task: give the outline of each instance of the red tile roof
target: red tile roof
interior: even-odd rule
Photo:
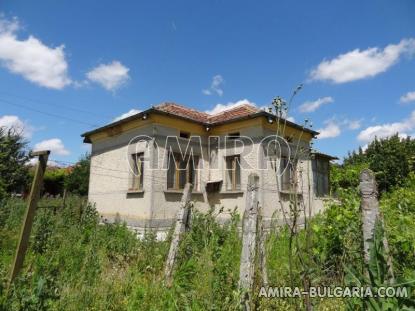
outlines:
[[[208,119],[210,115],[204,112],[201,112],[194,109],[188,108],[184,106],[173,103],[164,103],[153,107],[157,110],[165,112],[193,120],[199,122],[207,122]]]
[[[257,116],[262,113],[267,116],[271,116],[275,118],[275,116],[252,105],[248,104],[242,104],[215,114],[210,114],[193,109],[174,103],[166,102],[126,118],[114,122],[104,126],[82,134],[83,137],[85,137],[84,141],[89,142],[88,136],[108,128],[112,128],[116,124],[117,124],[138,118],[140,118],[149,113],[157,111],[183,118],[207,125],[214,125],[222,123],[256,115]],[[311,133],[316,136],[319,133],[309,129],[305,128],[289,121],[285,121],[293,126]]]
[[[243,104],[229,109],[216,114],[210,114],[203,112],[198,111],[194,109],[188,108],[184,106],[173,103],[164,103],[154,107],[154,109],[165,112],[182,117],[190,119],[194,121],[206,123],[216,123],[228,121],[239,118],[247,116],[256,113],[260,110],[254,106],[247,104]]]

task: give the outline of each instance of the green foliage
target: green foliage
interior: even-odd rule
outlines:
[[[28,160],[28,154],[26,148],[27,144],[22,135],[13,129],[6,130],[6,129],[0,126],[0,199],[8,194],[15,192],[20,192],[24,191],[28,183],[28,170],[25,164]]]
[[[337,193],[343,189],[357,189],[359,182],[359,178],[360,172],[364,169],[369,167],[369,164],[365,162],[358,163],[348,164],[343,166],[336,164],[330,165],[330,181],[331,185],[330,190],[331,188],[332,193]]]
[[[74,167],[72,171],[66,176],[65,181],[65,187],[69,192],[83,196],[88,194],[89,179],[90,165],[90,158],[92,157],[88,154],[82,157]]]
[[[51,198],[41,200],[35,219],[30,245],[22,272],[15,282],[8,297],[4,296],[6,277],[11,264],[25,207],[24,202],[15,198],[2,207],[7,213],[1,214],[0,243],[0,310],[163,310],[168,309],[217,310],[237,310],[239,306],[237,287],[239,275],[239,260],[241,245],[237,227],[238,215],[232,214],[232,220],[223,226],[219,225],[217,221],[218,214],[210,213],[206,215],[197,212],[193,213],[191,230],[185,236],[181,245],[172,287],[167,289],[163,281],[164,264],[169,247],[169,241],[161,242],[157,241],[154,234],[147,233],[141,241],[122,223],[106,224],[100,225],[98,216],[94,208],[78,197],[70,196],[67,200],[65,209],[58,208],[55,215],[53,211],[55,206],[61,206],[61,199]]]
[[[239,310],[240,295],[238,287],[241,240],[238,229],[239,217],[235,212],[231,213],[231,220],[224,225],[217,224],[224,211],[216,212],[212,209],[206,214],[194,211],[190,230],[184,234],[175,268],[172,287],[165,287],[163,274],[165,262],[169,247],[169,240],[160,243],[152,233],[147,233],[141,240],[122,223],[99,224],[99,216],[93,207],[80,197],[68,196],[65,209],[60,198],[41,199],[36,215],[30,245],[22,272],[15,282],[7,298],[5,294],[5,282],[12,260],[26,203],[19,199],[6,200],[0,210],[0,304],[0,310],[213,310]],[[344,279],[348,269],[360,280],[359,270],[362,265],[360,248],[361,242],[359,199],[355,190],[341,190],[337,201],[329,201],[326,210],[310,221],[312,246],[309,254],[304,254],[308,231],[300,229],[296,234],[293,245],[293,258],[288,255],[290,232],[288,227],[279,228],[269,234],[266,247],[269,284],[273,286],[287,286],[291,284],[289,263],[292,259],[293,285],[302,288],[304,276],[310,277],[312,286],[345,286],[350,280],[350,275]],[[393,256],[395,273],[399,281],[414,278],[413,251],[412,247],[413,237],[412,223],[404,219],[405,215],[415,215],[413,208],[415,178],[410,178],[405,188],[396,190],[382,199],[382,209],[387,220],[386,231]],[[302,309],[304,305],[302,299],[264,299],[254,296],[255,307],[260,310],[289,310]],[[361,301],[350,299],[326,299],[314,298],[312,302],[316,310],[344,310],[346,302],[359,309]],[[381,260],[382,246],[378,244],[374,269],[378,269]],[[385,280],[383,270],[374,270],[373,279]],[[399,213],[393,214],[397,204],[401,204]],[[261,283],[257,282],[254,289],[257,295]],[[398,200],[399,196],[408,197],[407,201]],[[405,302],[399,299],[398,306]]]
[[[65,168],[48,167],[45,172],[44,177],[44,181],[43,192],[52,195],[62,195],[64,190],[64,185],[65,179],[68,174],[66,168]]]
[[[384,195],[380,202],[381,209],[384,215],[386,232],[394,260],[394,265],[398,272],[408,277],[415,277],[415,232],[414,228],[415,218],[415,174],[411,173],[404,186]]]
[[[366,165],[375,173],[378,186],[380,192],[384,192],[389,190],[394,187],[402,185],[405,179],[411,171],[414,171],[415,149],[415,141],[409,137],[402,140],[397,134],[388,138],[376,139],[370,143],[364,153],[360,148],[358,153],[350,154],[344,161],[344,168],[346,171],[353,168]]]
[[[355,266],[351,268],[346,268],[347,273],[346,278],[346,285],[351,287],[355,286],[360,287],[368,287],[375,296],[362,298],[359,300],[348,300],[348,310],[354,310],[363,305],[365,310],[389,310],[393,311],[398,310],[414,310],[415,306],[415,298],[411,291],[415,288],[415,278],[411,280],[407,280],[401,279],[399,283],[395,282],[389,272],[389,267],[383,241],[384,235],[383,227],[381,222],[378,218],[376,221],[372,239],[368,241],[369,243],[369,253],[370,255],[368,263],[365,265],[367,273],[361,272],[361,269],[356,269]],[[380,287],[391,287],[400,288],[406,287],[407,292],[409,297],[383,297],[375,295]]]
[[[313,219],[311,225],[313,232],[314,241],[313,246],[313,252],[315,259],[319,264],[320,269],[325,270],[329,277],[341,281],[343,278],[343,264],[352,262],[357,263],[361,262],[361,225],[359,207],[360,202],[356,190],[342,190],[339,195],[339,202],[333,201],[328,203],[324,212]]]

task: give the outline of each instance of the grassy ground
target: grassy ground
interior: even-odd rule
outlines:
[[[100,225],[97,212],[80,197],[70,197],[64,210],[60,199],[45,199],[40,202],[23,271],[6,297],[5,284],[15,249],[25,206],[24,201],[13,199],[3,203],[0,210],[0,309],[7,310],[238,310],[240,295],[237,289],[239,274],[239,263],[241,243],[237,228],[239,217],[235,214],[227,226],[219,226],[215,221],[216,214],[212,213],[205,215],[195,213],[192,220],[192,227],[181,242],[179,257],[172,287],[168,289],[163,283],[163,269],[170,242],[158,242],[150,233],[141,241],[121,223]],[[312,247],[304,254],[305,232],[299,232],[293,242],[291,256],[289,250],[289,231],[285,229],[270,234],[267,243],[267,254],[269,282],[272,286],[302,286],[304,275],[311,277],[312,285],[344,285],[344,264],[359,265],[358,201],[354,195],[346,196],[342,206],[329,208],[325,214],[312,221]],[[303,309],[302,299],[263,299],[255,297],[255,306],[263,310],[288,310]],[[315,310],[345,310],[345,301],[340,299],[314,299]],[[410,264],[405,262],[402,271],[409,274],[413,270]],[[255,291],[259,293],[259,281]]]

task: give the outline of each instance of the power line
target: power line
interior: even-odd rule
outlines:
[[[100,127],[99,125],[95,124],[88,123],[83,121],[71,118],[53,113],[47,112],[30,107],[28,107],[24,105],[16,103],[13,103],[9,101],[2,99],[0,99],[0,102],[2,102],[9,105],[15,106],[29,110],[35,112],[53,117],[55,117],[61,119],[66,119],[66,120],[82,124],[87,125],[91,127]]]
[[[111,116],[102,114],[98,114],[95,112],[82,109],[76,108],[70,106],[57,103],[53,103],[35,100],[30,98],[19,95],[14,94],[7,92],[1,91],[0,94],[2,94],[6,96],[13,97],[23,100],[31,102],[36,104],[47,105],[55,107],[59,107],[63,108],[77,112],[85,113],[99,117],[111,118],[112,120],[115,116]]]

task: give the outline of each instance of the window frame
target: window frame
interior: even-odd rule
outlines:
[[[296,181],[297,175],[297,161],[296,159],[292,160],[285,156],[281,156],[279,162],[279,168],[280,176],[276,177],[279,178],[280,186],[280,191],[293,191],[295,190],[294,185]],[[288,180],[289,181],[284,180],[288,178]],[[287,176],[288,173],[288,177]]]
[[[130,155],[132,163],[131,179],[129,183],[129,190],[134,191],[140,191],[144,190],[144,152],[136,152],[138,153],[133,153]]]
[[[241,159],[240,155],[233,155],[229,156],[225,156],[225,162],[226,184],[226,191],[241,191],[242,187],[241,186],[241,167],[240,163]],[[229,159],[231,164],[231,168],[228,168]],[[239,169],[239,173],[237,172]]]
[[[317,157],[312,160],[313,183],[313,190],[316,197],[327,197],[330,193],[330,184],[329,180],[330,176],[330,165],[329,161],[325,160],[322,158]]]
[[[187,155],[184,160],[180,153],[172,152],[168,152],[168,164],[166,190],[179,191],[184,190],[185,184],[189,182],[193,184],[193,189],[197,192],[199,185],[198,179],[199,177],[198,171],[199,163],[199,156],[191,155]],[[172,178],[173,185],[170,184],[171,180]],[[184,182],[180,179],[184,177]],[[173,173],[173,176],[168,175]],[[186,166],[182,165],[186,163]]]
[[[186,131],[179,131],[179,137],[183,139],[190,139],[191,135],[191,133]]]
[[[228,133],[227,138],[230,140],[235,140],[240,138],[240,133],[239,131],[237,132]]]

